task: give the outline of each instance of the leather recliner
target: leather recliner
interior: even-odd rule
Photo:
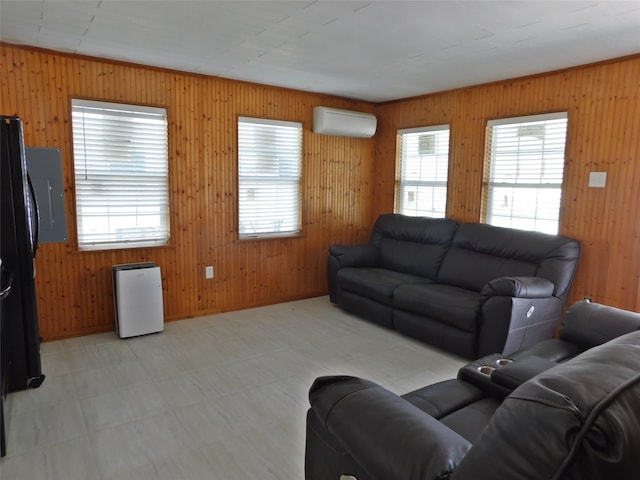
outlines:
[[[587,301],[580,301],[573,304],[565,314],[557,338],[544,340],[530,347],[506,356],[499,354],[489,355],[473,362],[460,369],[457,378],[478,386],[483,390],[497,397],[505,397],[518,386],[534,376],[560,363],[564,362],[593,347],[635,330],[640,330],[640,314],[633,312]],[[484,376],[478,372],[485,366],[490,373]]]
[[[570,357],[525,381],[504,399],[461,379],[449,380],[425,387],[400,397],[369,381],[352,377],[323,377],[316,380],[310,392],[311,408],[307,414],[306,480],[336,480],[345,474],[361,480],[420,479],[601,479],[605,478],[636,479],[640,470],[640,347],[639,315],[581,301],[566,317],[564,338],[533,351],[540,353],[565,350]],[[598,346],[587,347],[626,331],[632,331]],[[526,359],[526,351],[518,361]]]

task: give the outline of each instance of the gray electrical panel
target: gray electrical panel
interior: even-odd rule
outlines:
[[[68,240],[67,230],[62,163],[62,159],[60,149],[54,148],[43,148],[27,147],[25,149],[27,164],[27,168],[35,193],[39,208],[40,219],[39,234],[39,244],[47,243],[64,242]]]

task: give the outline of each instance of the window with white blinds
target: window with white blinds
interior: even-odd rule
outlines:
[[[448,171],[449,157],[449,134],[450,130],[448,125],[435,126],[398,130],[398,148],[396,174],[395,212],[413,216],[445,217],[446,213]]]
[[[278,121],[254,118],[239,117],[238,126],[239,238],[247,238],[296,235],[300,230],[300,196],[302,133],[302,124],[297,122]]]
[[[78,249],[85,250],[127,248],[162,245],[167,243],[169,239],[168,149],[168,134],[166,110],[159,108],[72,99],[72,119]]]
[[[566,135],[568,118],[566,112],[505,119],[489,121],[487,125],[487,147],[488,173],[485,185],[485,222],[493,225],[558,234],[559,218],[565,156]]]

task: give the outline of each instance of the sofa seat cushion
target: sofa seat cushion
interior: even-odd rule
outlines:
[[[379,268],[341,268],[337,274],[336,281],[338,288],[367,297],[387,305],[393,305],[393,301],[394,293],[399,286],[409,284],[424,284],[433,283],[429,279],[410,274],[393,271]]]
[[[439,419],[471,404],[487,396],[487,394],[478,388],[469,383],[455,379],[449,379],[426,386],[402,395],[404,399],[418,407],[421,410],[434,418]]]
[[[483,431],[500,405],[502,400],[488,396],[448,415],[441,418],[440,422],[448,427],[473,444]]]
[[[439,420],[464,438],[473,443],[477,437],[488,423],[495,411],[501,403],[498,399],[490,397],[480,389],[466,382],[456,379],[452,379],[436,383],[406,394],[401,397],[416,406],[429,415]]]
[[[475,332],[477,319],[480,309],[480,296],[478,292],[473,291],[454,286],[438,284],[427,284],[423,285],[403,285],[398,287],[394,295],[394,307],[434,319],[468,332]]]

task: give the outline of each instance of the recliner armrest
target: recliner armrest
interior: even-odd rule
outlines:
[[[535,376],[556,366],[557,363],[548,359],[532,355],[513,362],[503,367],[494,370],[491,376],[491,380],[497,384],[502,386],[510,390],[514,390],[519,386]]]
[[[564,316],[558,338],[578,346],[584,350],[600,345],[620,336],[640,329],[640,313],[630,311],[587,301],[580,301],[573,304]]]
[[[446,478],[457,466],[471,446],[468,441],[446,426],[405,400],[374,383],[354,377],[339,376],[335,377],[320,377],[314,383],[310,392],[311,407],[322,423],[359,465],[374,478],[406,478],[437,479]]]
[[[375,267],[378,263],[379,252],[378,248],[369,244],[364,245],[332,245],[329,252],[331,256],[335,258],[340,266],[341,267]]]
[[[480,293],[482,303],[488,298],[494,296],[507,296],[511,297],[532,299],[537,298],[547,298],[553,296],[555,285],[550,281],[541,277],[500,277],[489,282],[483,287]]]

